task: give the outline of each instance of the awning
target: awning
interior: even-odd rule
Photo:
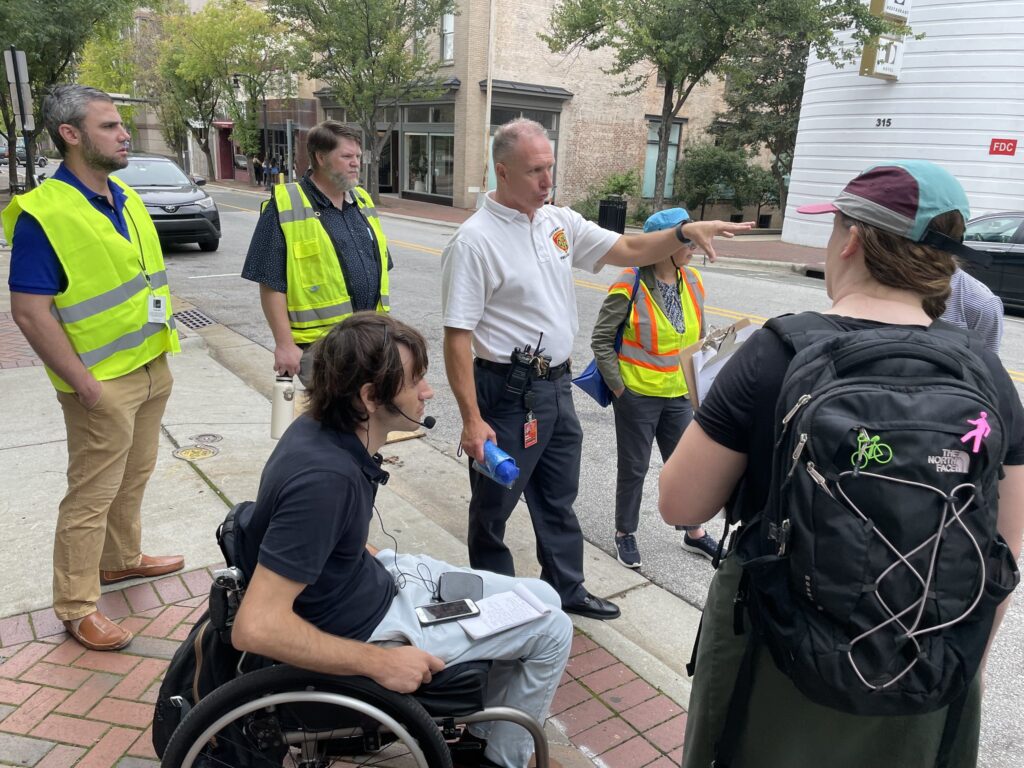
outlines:
[[[232,120],[214,120],[212,123],[213,126],[217,128],[224,128],[228,129],[233,128],[234,124]]]

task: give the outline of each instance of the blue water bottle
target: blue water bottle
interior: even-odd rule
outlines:
[[[519,469],[514,458],[498,447],[494,442],[487,440],[484,444],[484,464],[473,460],[472,465],[475,470],[505,487],[510,489],[519,476]]]

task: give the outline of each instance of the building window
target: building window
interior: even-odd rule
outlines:
[[[498,126],[503,125],[515,119],[522,117],[533,120],[541,124],[549,131],[558,131],[558,121],[559,113],[543,110],[502,107],[492,107],[491,114],[491,126]]]
[[[452,62],[454,59],[454,14],[449,13],[442,16],[441,23],[441,58],[442,62]]]
[[[649,120],[642,192],[642,196],[646,198],[653,198],[655,194],[655,187],[656,165],[658,153],[658,136],[660,125],[660,120]],[[674,178],[678,155],[681,123],[673,123],[670,134],[667,161],[666,174],[663,193],[666,198],[672,198],[674,191]]]
[[[405,133],[406,159],[405,190],[411,192],[449,197],[453,197],[454,161],[454,136],[441,134],[417,134]]]
[[[454,103],[433,105],[418,105],[405,107],[405,123],[413,123],[450,124],[454,123]]]

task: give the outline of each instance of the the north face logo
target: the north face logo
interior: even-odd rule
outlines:
[[[958,450],[944,449],[941,455],[932,455],[928,457],[928,463],[934,465],[937,472],[946,472],[966,474],[969,472],[970,462],[969,456],[966,452]]]

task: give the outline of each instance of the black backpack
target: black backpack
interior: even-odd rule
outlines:
[[[244,581],[234,566],[236,562],[234,544],[236,514],[253,502],[243,502],[232,509],[217,530],[217,537],[227,568],[217,572],[211,588],[208,610],[204,612],[172,657],[161,684],[155,706],[152,733],[153,745],[158,757],[162,757],[174,731],[189,712],[203,697],[241,674],[273,664],[265,658],[240,652],[231,645],[230,632],[238,605],[244,592]],[[242,768],[251,758],[234,752],[228,742],[216,756],[226,764]]]
[[[744,569],[737,596],[736,627],[742,630],[742,609],[748,612],[752,629],[730,705],[716,765],[729,765],[751,688],[757,647],[768,647],[775,664],[809,700],[849,713],[865,715],[917,715],[950,706],[944,742],[954,736],[968,686],[978,671],[997,607],[1020,580],[1014,559],[997,531],[997,487],[1006,440],[996,390],[976,342],[964,332],[938,321],[927,330],[894,327],[847,332],[826,316],[808,313],[772,319],[765,326],[793,350],[776,409],[776,438],[768,500],[762,512],[739,532],[734,552]]]

